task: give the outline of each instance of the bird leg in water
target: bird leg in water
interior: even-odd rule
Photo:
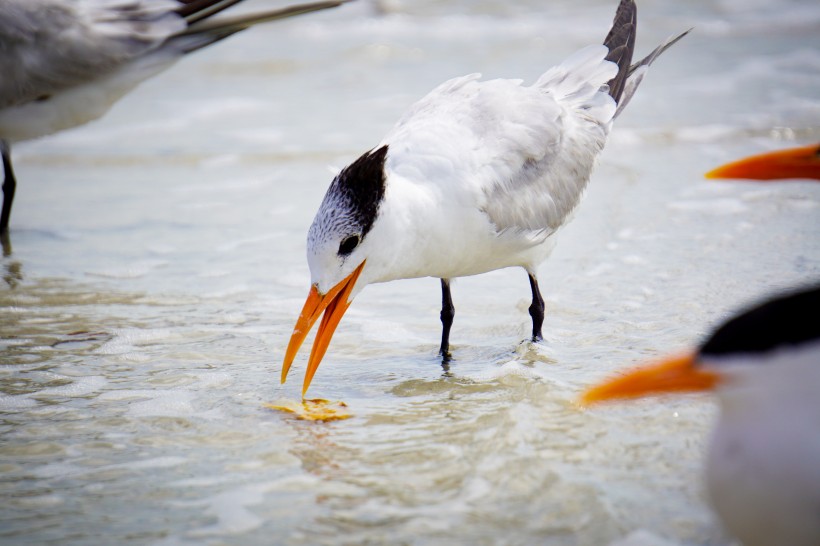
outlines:
[[[2,158],[4,174],[3,193],[4,195],[2,209],[0,216],[0,234],[7,233],[12,204],[16,188],[16,181],[12,167],[10,153],[10,145],[4,140],[0,140],[0,154],[2,154]]]
[[[443,326],[442,331],[441,345],[439,354],[442,356],[444,362],[450,361],[451,357],[449,350],[449,335],[455,313],[455,311],[451,296],[450,288],[448,279],[441,279],[442,297],[442,309],[440,315],[441,321]]]
[[[528,273],[532,294],[532,302],[529,308],[529,314],[531,315],[533,324],[532,333],[532,342],[542,341],[542,326],[545,314],[545,304],[540,292],[537,281],[532,273]]]

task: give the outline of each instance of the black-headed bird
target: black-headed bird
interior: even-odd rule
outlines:
[[[633,0],[622,0],[603,44],[586,47],[544,73],[530,86],[508,79],[481,80],[478,73],[445,81],[409,109],[378,145],[341,170],[328,189],[307,235],[307,258],[311,273],[311,288],[287,348],[281,375],[283,383],[300,345],[319,316],[323,314],[310,356],[303,385],[304,394],[349,303],[367,284],[427,276],[440,278],[442,294],[440,355],[449,358],[449,335],[454,313],[449,279],[510,267],[522,267],[528,274],[531,293],[532,340],[540,340],[545,307],[536,277],[537,266],[553,251],[556,231],[567,222],[581,198],[596,159],[603,148],[614,120],[631,98],[650,64],[685,33],[666,41],[639,62],[632,64],[638,11]]]

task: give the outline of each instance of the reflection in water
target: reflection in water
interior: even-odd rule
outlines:
[[[323,496],[322,503],[333,511],[312,527],[310,538],[298,543],[329,541],[343,534],[352,543],[376,536],[389,543],[391,536],[449,536],[454,528],[460,543],[483,543],[504,528],[504,543],[526,543],[537,535],[541,544],[560,544],[581,536],[585,544],[603,543],[615,530],[612,508],[599,500],[598,486],[591,480],[579,480],[587,465],[595,469],[601,458],[578,459],[578,454],[593,439],[581,424],[584,417],[576,411],[567,413],[564,404],[556,404],[549,384],[523,386],[520,381],[503,379],[496,381],[406,381],[394,390],[401,397],[372,411],[356,426],[310,427],[303,425],[293,451],[310,471],[337,485],[334,493]],[[447,513],[446,522],[435,514]]]
[[[335,441],[336,432],[332,424],[313,424],[299,420],[289,419],[296,434],[289,448],[289,452],[299,459],[304,470],[323,479],[334,480],[344,479],[344,470],[341,463],[353,456],[351,450],[340,445]]]
[[[442,372],[442,378],[452,377],[452,373],[450,367],[451,361],[452,363],[453,358],[449,356],[445,356],[447,357],[442,358],[441,364]]]
[[[11,259],[12,253],[12,248],[9,231],[0,233],[0,243],[2,243],[3,257],[2,263],[3,271],[3,279],[9,288],[14,288],[23,280],[22,271],[22,265],[19,261]]]
[[[3,263],[3,279],[10,289],[16,288],[23,279],[22,267],[22,263],[16,260],[6,259]]]
[[[109,328],[123,327],[126,322],[114,323],[97,315],[98,306],[133,304],[138,296],[101,292],[93,287],[58,279],[40,279],[24,282],[21,275],[13,274],[21,268],[18,261],[5,262],[8,289],[0,291],[0,326],[3,358],[2,364],[7,366],[5,375],[0,376],[0,390],[8,394],[20,394],[18,386],[24,384],[31,386],[30,392],[54,386],[51,382],[53,378],[33,372],[57,368],[67,361],[78,359],[82,361],[112,338]]]

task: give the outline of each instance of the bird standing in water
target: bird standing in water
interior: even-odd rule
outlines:
[[[243,0],[3,0],[0,10],[0,152],[4,168],[3,205],[0,214],[0,234],[7,232],[16,185],[11,159],[11,143],[33,139],[87,123],[102,116],[121,98],[143,81],[166,69],[180,58],[258,23],[285,18],[338,6],[348,0],[314,2],[231,17],[211,17]]]
[[[449,359],[449,335],[454,313],[449,280],[514,266],[526,269],[532,294],[532,340],[541,340],[545,306],[536,277],[537,266],[553,251],[555,234],[579,202],[598,154],[603,148],[614,118],[621,112],[637,88],[649,65],[686,32],[663,43],[644,59],[633,64],[637,11],[633,0],[621,0],[611,29],[602,45],[586,47],[543,74],[532,86],[523,86],[520,80],[501,79],[482,81],[477,73],[447,81],[412,106],[378,145],[346,167],[333,179],[308,233],[307,257],[311,273],[311,288],[287,348],[281,377],[283,382],[298,350],[314,322],[324,312],[309,358],[303,386],[303,396],[327,348],[333,332],[356,294],[370,283],[429,276],[440,278],[442,295],[440,355]]]
[[[728,529],[746,546],[768,546],[778,544],[794,546],[817,546],[820,542],[820,370],[820,322],[816,319],[820,306],[820,285],[772,299],[737,315],[720,326],[695,352],[671,358],[604,383],[587,391],[582,400],[586,404],[622,398],[631,398],[665,393],[715,390],[720,403],[720,416],[713,432],[706,464],[706,483],[714,508]]]

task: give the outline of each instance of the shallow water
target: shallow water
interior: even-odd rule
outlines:
[[[366,2],[245,33],[190,58],[141,87],[95,124],[14,148],[19,185],[10,241],[0,265],[0,541],[11,544],[499,544],[596,545],[618,542],[683,545],[732,543],[709,510],[699,471],[715,407],[710,397],[690,396],[581,410],[575,403],[582,388],[623,368],[696,342],[714,323],[758,295],[820,278],[820,184],[801,181],[771,185],[703,180],[703,171],[746,154],[820,139],[820,6],[812,1],[640,3],[638,50],[645,53],[672,32],[696,28],[657,63],[614,130],[584,201],[538,274],[548,307],[543,344],[527,344],[529,291],[523,270],[506,270],[456,281],[453,291],[457,312],[452,338],[456,358],[445,371],[437,358],[439,281],[423,279],[370,286],[355,299],[308,394],[346,402],[355,416],[347,421],[311,424],[265,408],[266,403],[299,398],[306,355],[300,355],[286,385],[278,385],[282,355],[309,284],[304,235],[334,171],[379,140],[407,106],[446,78],[471,72],[530,80],[569,53],[604,37],[616,2],[454,1],[392,2],[381,16]]]

